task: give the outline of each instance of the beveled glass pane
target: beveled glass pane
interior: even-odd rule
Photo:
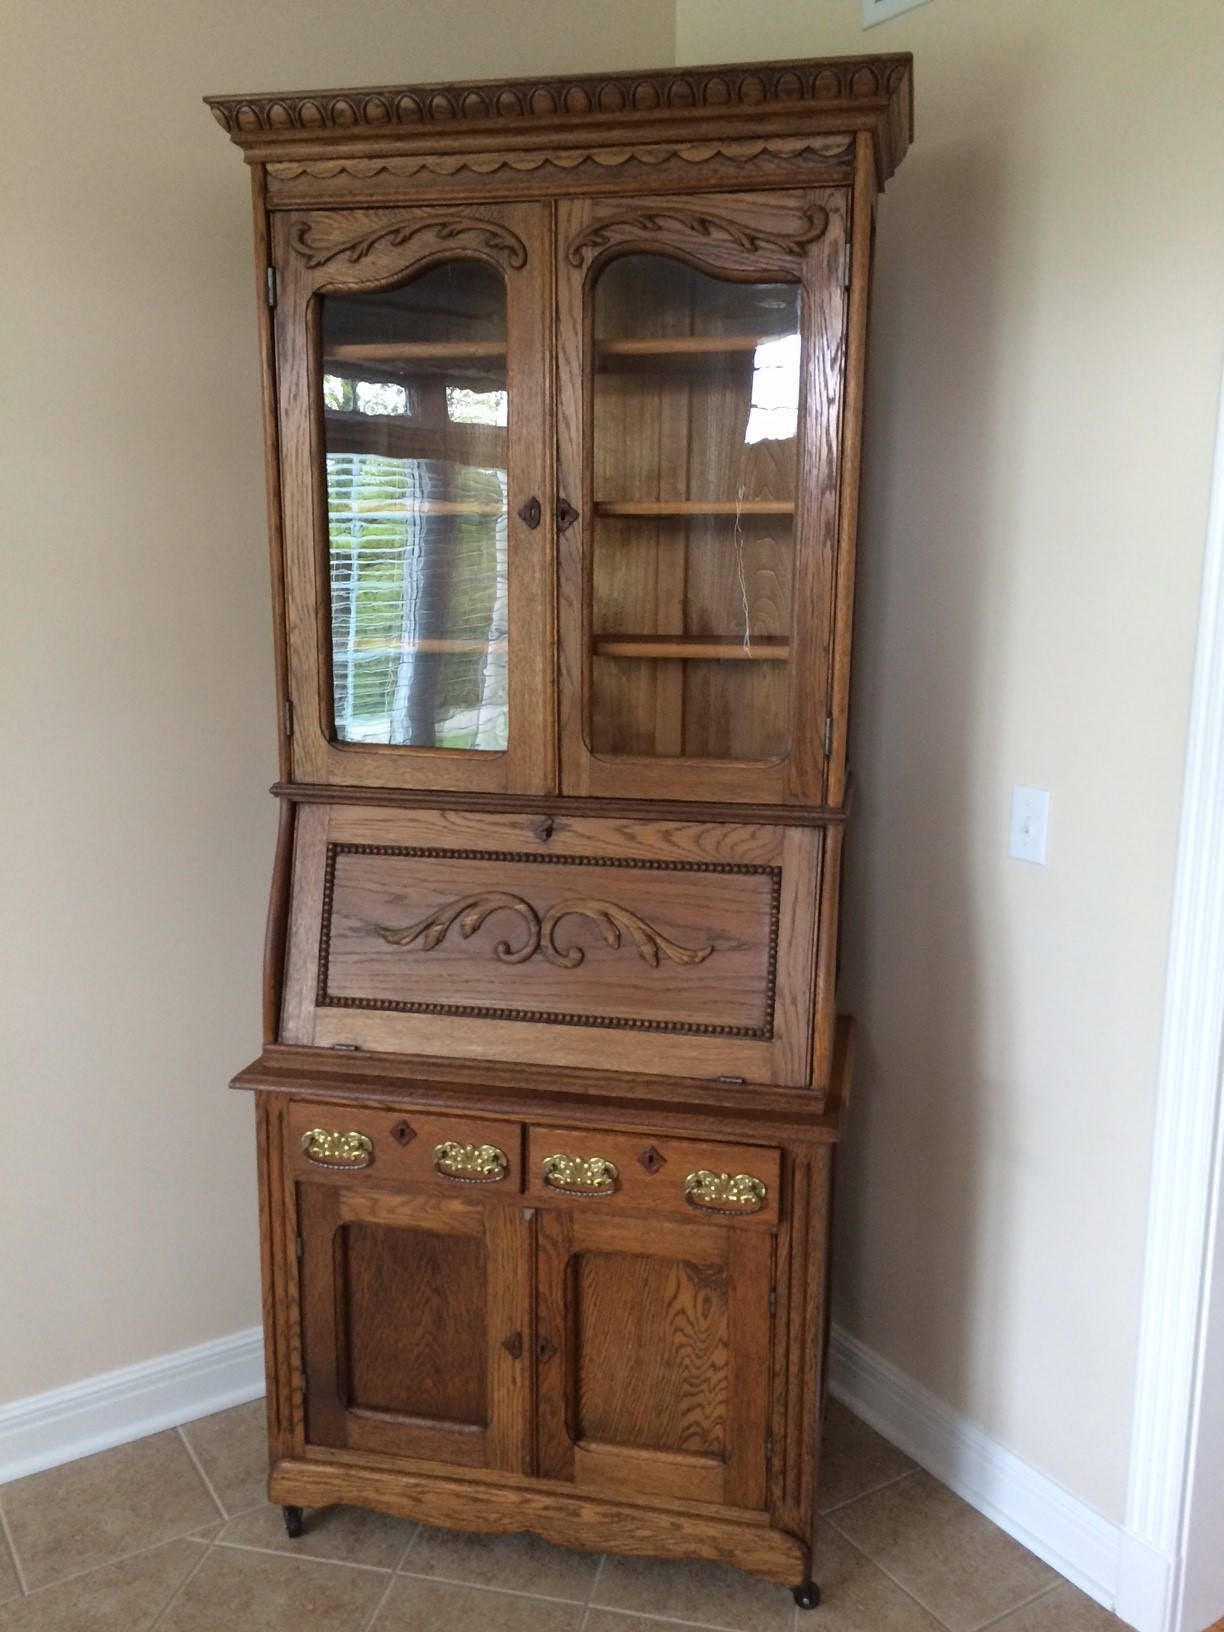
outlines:
[[[339,742],[504,751],[508,734],[507,613],[507,391],[505,290],[501,275],[481,262],[457,261],[436,266],[395,290],[322,297],[322,399],[326,449],[334,734]]]
[[[593,752],[765,760],[784,758],[789,746],[789,685],[799,401],[801,375],[800,290],[796,284],[751,284],[716,278],[665,256],[630,255],[608,263],[594,291],[593,453],[595,511],[591,527],[592,636],[589,737]]]

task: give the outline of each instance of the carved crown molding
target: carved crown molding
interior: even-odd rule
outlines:
[[[359,145],[388,153],[407,147],[460,145],[466,133],[497,126],[500,142],[512,142],[515,127],[534,140],[550,130],[560,133],[596,124],[651,124],[692,121],[702,115],[742,126],[763,116],[796,115],[809,130],[876,128],[881,181],[888,177],[909,141],[912,120],[911,60],[908,55],[887,55],[472,83],[381,87],[335,91],[205,97],[215,119],[233,140],[257,158],[273,159],[294,148],[310,148],[312,158]]]
[[[344,176],[369,180],[383,175],[410,178],[423,173],[444,177],[468,174],[487,176],[508,170],[527,175],[548,167],[569,171],[588,165],[601,169],[617,169],[631,162],[656,167],[675,159],[698,166],[716,158],[746,164],[764,155],[790,159],[809,155],[821,159],[842,159],[853,152],[853,138],[837,134],[788,137],[735,138],[721,141],[698,141],[614,146],[584,149],[510,150],[495,152],[434,153],[395,157],[366,158],[351,156],[340,159],[274,161],[268,165],[269,175],[283,181],[305,178],[324,180]]]

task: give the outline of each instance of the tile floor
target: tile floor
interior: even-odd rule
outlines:
[[[825,1601],[816,1613],[797,1611],[789,1592],[720,1566],[605,1557],[565,1551],[530,1538],[467,1536],[347,1508],[308,1513],[306,1533],[294,1544],[286,1538],[279,1511],[265,1502],[262,1404],[257,1402],[0,1487],[0,1632],[371,1632],[660,1632],[687,1627],[733,1632],[980,1632],[1124,1632],[1124,1627],[842,1408],[831,1403],[825,1451],[823,1519],[816,1570]]]

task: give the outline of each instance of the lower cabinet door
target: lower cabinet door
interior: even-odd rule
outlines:
[[[526,1471],[529,1446],[529,1228],[519,1207],[460,1197],[364,1190],[327,1182],[298,1185],[305,1426],[306,1446],[373,1452],[460,1465]]]
[[[734,1224],[674,1222],[597,1215],[602,1198],[591,1200],[592,1212],[540,1210],[538,1221],[537,1332],[537,1442],[539,1473],[597,1492],[664,1496],[760,1510],[766,1506],[772,1336],[770,1315],[773,1236]]]

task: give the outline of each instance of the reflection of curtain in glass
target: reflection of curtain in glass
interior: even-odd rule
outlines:
[[[508,575],[507,474],[503,469],[487,472],[496,480],[501,509],[501,513],[489,523],[493,553],[492,570],[493,593],[487,622],[487,643],[480,666],[479,695],[475,733],[475,745],[483,749],[495,750],[506,747],[508,702],[508,656],[505,643],[508,629]]]
[[[394,663],[394,685],[391,704],[389,742],[431,746],[434,741],[434,720],[431,708],[422,719],[423,692],[432,688],[422,685],[422,666],[431,663],[430,655],[418,652],[417,643],[426,631],[422,614],[427,601],[427,532],[431,521],[422,509],[432,487],[424,460],[394,461],[402,477],[402,498],[405,510],[403,542],[401,548],[399,647]]]

